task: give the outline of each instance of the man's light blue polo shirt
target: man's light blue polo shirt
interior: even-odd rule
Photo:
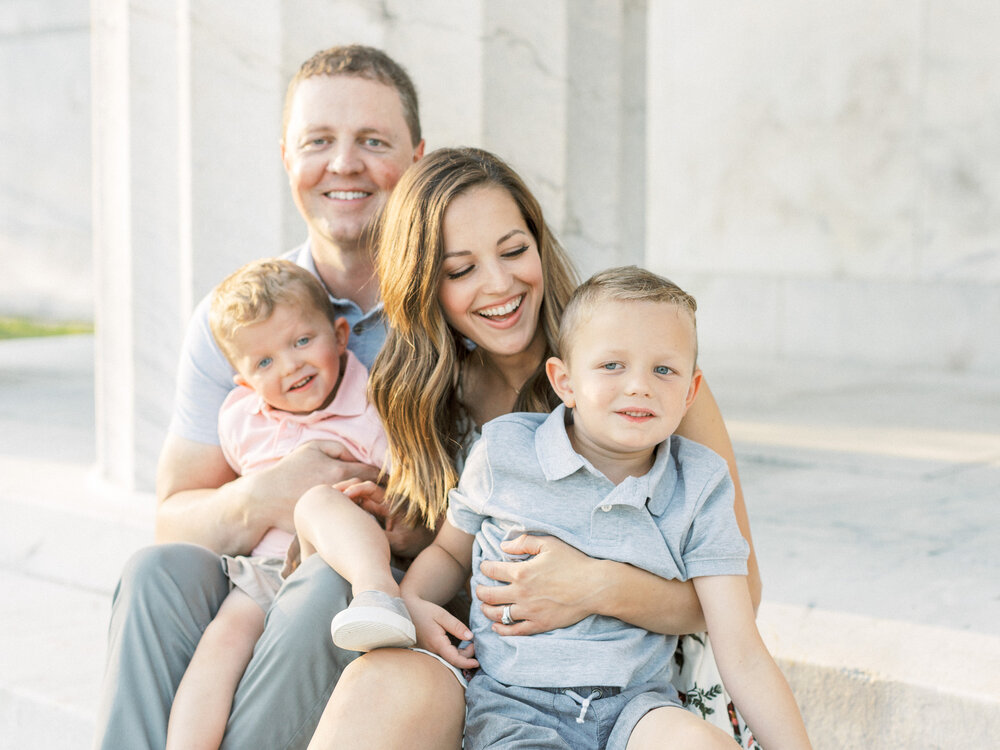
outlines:
[[[590,556],[632,564],[664,578],[685,580],[708,575],[745,575],[748,547],[739,530],[734,513],[734,489],[725,460],[707,448],[674,435],[658,447],[653,467],[642,477],[629,477],[616,486],[573,449],[565,427],[566,409],[561,405],[551,415],[522,413],[506,415],[489,422],[469,456],[458,487],[450,493],[448,519],[454,526],[476,536],[473,552],[473,593],[477,584],[498,585],[478,571],[481,561],[512,559],[500,552],[500,543],[525,533],[555,536]],[[497,636],[476,600],[470,613],[477,659],[487,674],[502,683],[529,687],[620,686],[669,681],[676,637],[652,633],[610,617],[593,615],[572,626],[530,636]]]
[[[175,397],[169,431],[183,438],[201,443],[218,444],[218,412],[227,395],[234,386],[233,377],[235,372],[215,342],[209,323],[209,312],[212,294],[208,294],[197,306],[189,322],[182,348],[177,374]],[[353,300],[330,297],[337,316],[345,317],[352,328],[347,346],[369,370],[386,337],[386,331],[381,302],[365,313]],[[319,279],[309,241],[282,256],[309,271]]]

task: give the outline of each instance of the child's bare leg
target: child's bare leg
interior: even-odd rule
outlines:
[[[318,486],[308,491],[297,503],[294,517],[303,559],[311,554],[318,553],[333,569],[350,582],[355,596],[364,591],[381,591],[393,597],[400,596],[399,587],[391,573],[389,545],[384,532],[375,519],[341,492],[329,486]]]
[[[328,486],[319,486],[310,490],[298,501],[295,511],[295,523],[303,558],[316,552],[335,570],[351,583],[354,597],[349,607],[336,615],[331,624],[332,639],[337,646],[345,650],[365,651],[385,647],[407,647],[415,644],[415,629],[391,571],[389,545],[383,530],[374,518],[340,491]]]
[[[236,688],[252,656],[255,645],[263,631],[265,612],[248,594],[234,588],[223,601],[218,612],[203,634],[175,695],[168,723],[167,750],[218,750],[223,738]]]
[[[662,707],[650,711],[636,724],[627,744],[627,750],[654,750],[664,747],[664,738],[670,737],[670,747],[687,748],[695,748],[699,750],[732,750],[734,744],[733,737],[683,708],[675,707]]]

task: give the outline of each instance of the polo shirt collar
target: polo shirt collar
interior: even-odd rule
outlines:
[[[307,239],[294,253],[293,262],[309,271],[323,283],[318,271],[311,249],[311,242]],[[354,309],[360,314],[362,309],[351,299],[335,297],[323,284],[331,301],[338,310],[345,309]],[[365,319],[376,313],[382,313],[383,304],[380,298],[375,305],[366,313],[360,315],[360,319]]]
[[[537,429],[535,436],[535,449],[543,474],[548,481],[563,479],[583,468],[596,473],[589,463],[573,449],[566,428],[566,407],[561,403]],[[647,507],[653,515],[660,516],[665,511],[677,480],[676,471],[669,471],[672,462],[671,451],[672,436],[657,446],[653,464],[649,471],[641,477],[630,477],[624,481],[635,483],[636,494],[648,499]]]
[[[646,481],[645,494],[648,499],[647,507],[651,514],[658,516],[662,515],[674,493],[674,489],[677,482],[677,471],[670,469],[673,462],[672,453],[673,443],[675,439],[672,434],[663,442],[657,446],[654,462],[649,472],[640,479]]]
[[[536,454],[546,480],[551,481],[562,479],[587,466],[587,462],[573,448],[566,429],[565,422],[567,416],[565,404],[560,404],[545,420],[538,428],[535,435],[535,444]]]

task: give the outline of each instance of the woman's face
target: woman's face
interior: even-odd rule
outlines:
[[[544,287],[541,262],[536,240],[529,230],[516,203],[504,188],[490,185],[473,188],[455,198],[445,212],[443,227],[444,253],[442,275],[439,285],[439,298],[446,320],[453,328],[488,352],[497,355],[513,355],[522,353],[529,347],[539,327],[539,315]]]

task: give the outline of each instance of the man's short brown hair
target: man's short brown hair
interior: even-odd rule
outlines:
[[[282,138],[286,132],[293,99],[299,84],[304,80],[318,75],[337,76],[354,76],[376,81],[394,88],[400,97],[404,117],[411,135],[412,145],[416,146],[422,140],[417,93],[412,81],[401,65],[379,49],[362,45],[342,45],[319,51],[303,63],[288,85],[283,112]]]

